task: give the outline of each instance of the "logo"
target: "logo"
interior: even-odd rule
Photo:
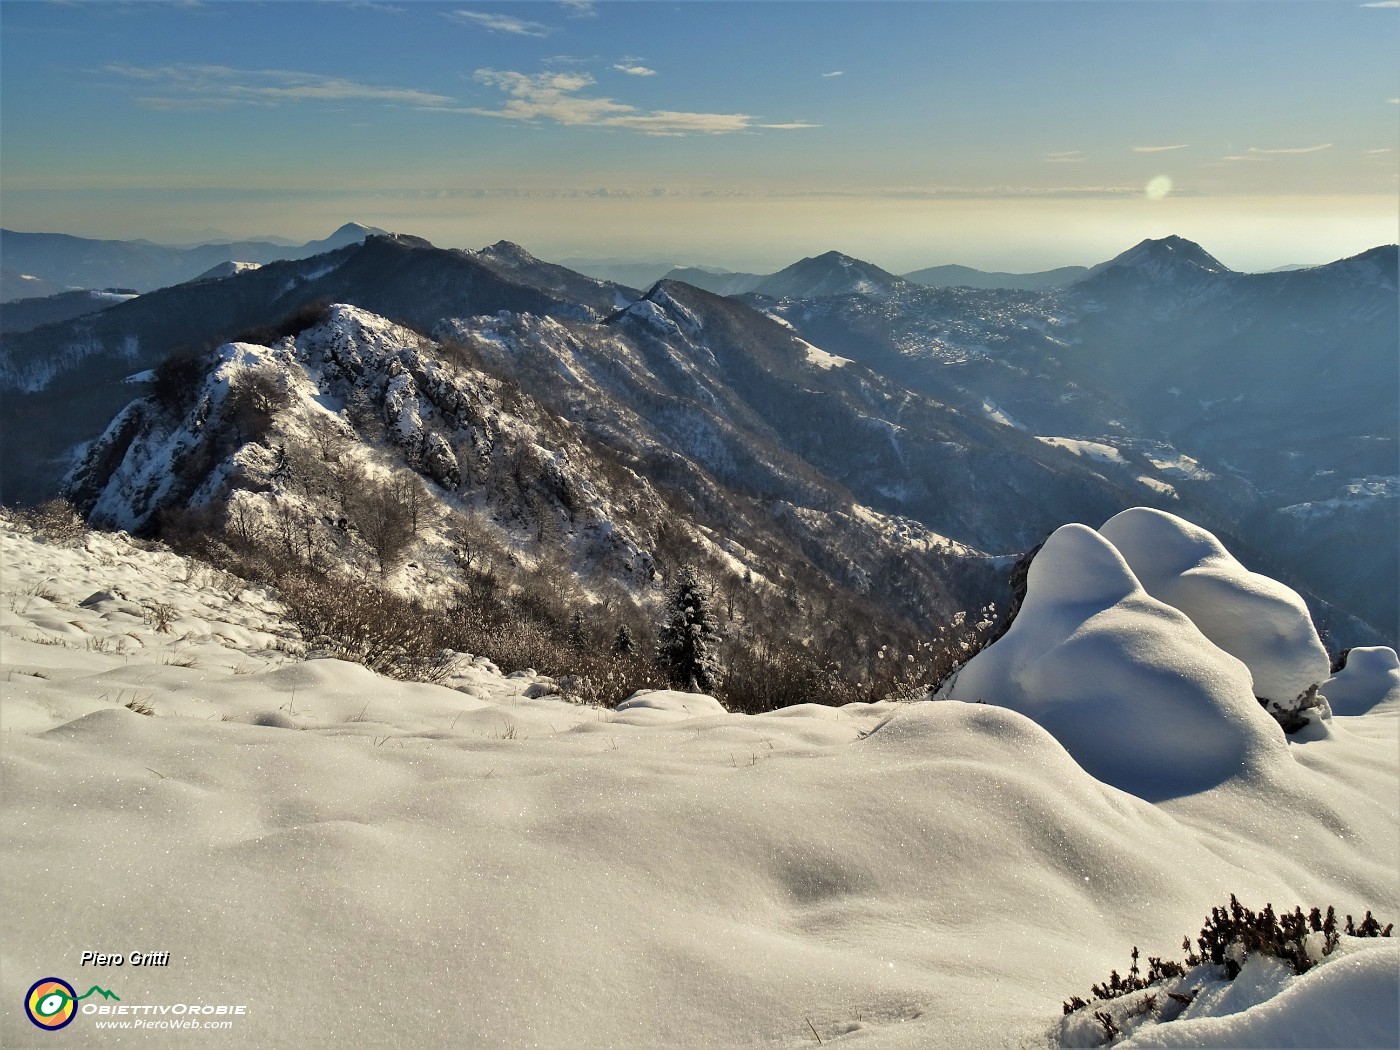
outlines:
[[[107,999],[120,999],[113,992],[94,986],[81,996],[77,995],[72,985],[60,978],[48,977],[34,983],[26,994],[24,1002],[26,1014],[32,1023],[44,1030],[55,1031],[65,1027],[72,1022],[77,1012],[77,1002],[96,993]]]

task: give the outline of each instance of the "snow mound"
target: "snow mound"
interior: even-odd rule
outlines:
[[[973,658],[938,694],[938,698],[988,702],[1023,713],[1048,730],[1086,771],[1100,780],[1153,802],[1213,788],[1235,777],[1254,778],[1287,755],[1287,743],[1277,723],[1254,700],[1248,668],[1210,642],[1185,614],[1147,594],[1119,552],[1102,536],[1084,525],[1070,524],[1057,529],[1031,563],[1025,602],[1006,635]]]
[[[1348,652],[1346,666],[1324,684],[1324,690],[1334,715],[1362,715],[1383,705],[1400,709],[1400,658],[1394,650],[1388,647],[1356,647]]]
[[[644,721],[669,721],[727,714],[726,710],[717,699],[707,694],[691,693],[673,690],[640,690],[618,704],[615,710],[618,714],[649,715]],[[656,715],[666,716],[659,719]]]
[[[1301,976],[1285,978],[1281,991],[1259,1003],[1231,1011],[1223,1001],[1214,1016],[1194,1016],[1196,1003],[1174,1022],[1152,1026],[1117,1045],[1124,1048],[1153,1047],[1208,1047],[1263,1048],[1291,1046],[1317,1048],[1390,1048],[1400,1045],[1400,1019],[1396,1007],[1396,973],[1400,971],[1400,946],[1392,942],[1376,941],[1357,946],[1343,956],[1314,967]],[[1235,983],[1247,979],[1248,965]]]
[[[1126,510],[1111,518],[1101,529],[1102,536],[1116,547],[1148,593],[1185,613],[1214,644],[1244,662],[1253,678],[1253,694],[1273,707],[1293,711],[1299,700],[1317,689],[1328,677],[1329,661],[1302,597],[1286,585],[1244,568],[1213,534],[1170,513],[1142,507]]]

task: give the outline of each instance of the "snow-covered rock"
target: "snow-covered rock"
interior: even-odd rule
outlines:
[[[1252,675],[1254,695],[1285,716],[1299,707],[1329,676],[1329,660],[1302,597],[1286,585],[1245,568],[1212,533],[1168,512],[1139,507],[1123,511],[1101,526],[1101,535],[1116,547],[1148,593],[1185,613],[1214,644],[1244,662]]]
[[[1345,666],[1326,682],[1323,689],[1333,713],[1340,715],[1360,715],[1384,705],[1400,710],[1400,657],[1389,647],[1354,647],[1348,652]]]
[[[1255,701],[1247,667],[1211,643],[1185,614],[1147,594],[1119,552],[1102,536],[1084,525],[1070,524],[1055,531],[1030,565],[1026,600],[1006,635],[973,658],[939,693],[939,698],[990,703],[1018,710],[1049,730],[1086,770],[1101,780],[1152,801],[1209,789],[1237,776],[1251,776],[1287,756],[1286,741],[1279,727]]]

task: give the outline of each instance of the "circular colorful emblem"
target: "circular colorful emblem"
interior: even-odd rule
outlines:
[[[69,983],[59,978],[49,977],[36,982],[29,990],[25,998],[26,1014],[35,1025],[46,1030],[58,1030],[71,1023],[76,1013],[76,991]]]

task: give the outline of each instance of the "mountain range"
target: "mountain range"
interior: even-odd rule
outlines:
[[[50,233],[34,233],[0,230],[0,259],[4,259],[0,277],[0,302],[43,296],[74,289],[95,289],[116,286],[144,292],[194,279],[219,264],[231,262],[263,263],[277,260],[305,258],[361,241],[367,236],[385,231],[349,222],[324,239],[293,246],[268,241],[249,241],[196,245],[191,247],[168,247],[145,241],[97,240]]]
[[[1325,266],[1277,274],[1236,274],[1183,238],[1146,241],[1053,291],[927,287],[837,252],[802,260],[730,298],[672,279],[642,290],[581,275],[504,241],[477,252],[441,249],[409,236],[374,235],[326,253],[160,289],[89,315],[3,338],[0,357],[6,432],[0,467],[6,500],[33,501],[55,493],[64,474],[80,503],[115,524],[152,530],[163,514],[239,490],[277,492],[236,448],[202,446],[198,415],[176,420],[152,407],[119,415],[180,347],[216,372],[217,347],[238,339],[284,391],[325,370],[327,339],[352,361],[309,397],[318,404],[361,404],[360,423],[345,422],[345,439],[429,480],[443,511],[511,521],[500,542],[550,535],[576,573],[601,573],[644,604],[655,566],[699,549],[719,575],[756,578],[810,597],[796,621],[812,637],[822,616],[856,608],[873,593],[919,630],[956,611],[1003,597],[1011,560],[1065,520],[1097,521],[1136,503],[1186,511],[1226,536],[1253,562],[1328,600],[1317,614],[1341,633],[1366,631],[1347,612],[1392,638],[1396,629],[1396,249],[1391,245]],[[468,421],[466,390],[490,389],[505,420]],[[629,556],[609,563],[578,536],[614,535]],[[295,436],[309,401],[270,431]],[[180,469],[139,449],[180,447]],[[336,516],[307,502],[308,521]],[[480,442],[496,434],[483,466]]]
[[[820,289],[804,281],[803,274],[821,270],[828,258],[849,260],[844,265],[847,272],[832,275],[837,288],[847,285],[846,290],[859,291],[858,285],[863,279],[879,286],[895,278],[889,272],[837,252],[805,260],[772,274],[765,275],[702,267],[677,267],[664,274],[667,279],[682,281],[722,295],[736,295],[751,292],[781,297],[792,287],[801,287],[810,296],[824,294]],[[902,274],[903,280],[930,287],[968,287],[972,288],[1046,291],[1072,283],[1087,274],[1088,267],[1070,266],[1042,272],[1022,274],[984,271],[961,265],[942,265]],[[852,265],[860,272],[850,272]],[[798,282],[790,286],[786,282]]]

